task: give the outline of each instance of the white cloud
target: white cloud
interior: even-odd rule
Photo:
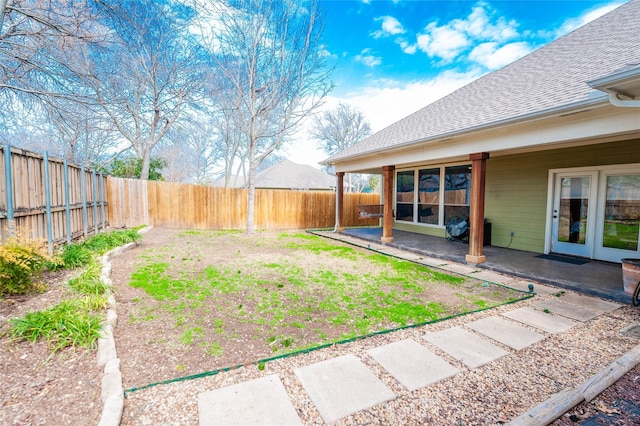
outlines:
[[[507,64],[509,59],[514,60],[522,56],[531,50],[527,43],[519,42],[504,44],[519,37],[518,25],[516,21],[497,16],[487,3],[481,2],[474,6],[469,15],[463,19],[454,19],[441,25],[437,22],[431,22],[416,37],[418,48],[430,57],[442,59],[441,64],[449,63],[471,49],[468,58],[490,69],[494,69]],[[407,43],[406,45],[400,44],[405,53],[411,53],[404,50],[411,45]]]
[[[398,38],[394,41],[400,46],[404,53],[411,55],[415,54],[417,51],[418,45],[409,43],[408,41],[402,38]]]
[[[395,18],[391,16],[383,16],[375,18],[375,21],[382,21],[381,28],[380,30],[377,30],[371,33],[372,36],[377,39],[383,37],[404,34],[406,31],[401,23]]]
[[[355,60],[362,63],[367,66],[374,67],[380,65],[382,61],[381,57],[374,55],[372,49],[366,48],[361,51],[361,53],[355,56]]]
[[[508,21],[504,17],[499,17],[495,23],[492,23],[487,11],[488,5],[481,3],[472,9],[472,12],[466,20],[457,20],[453,21],[453,26],[457,29],[466,33],[472,38],[482,40],[491,40],[501,42],[517,37],[518,33],[516,29],[518,25],[514,20]]]
[[[487,42],[478,45],[473,49],[469,55],[470,59],[482,65],[491,70],[497,69],[507,65],[531,52],[534,49],[526,42],[518,42],[510,43],[500,47],[497,42]]]
[[[584,13],[578,17],[565,20],[561,26],[557,29],[553,35],[553,38],[558,38],[596,19],[618,7],[623,3],[619,2],[615,2],[591,10]]]
[[[452,60],[466,48],[470,45],[471,41],[467,37],[464,32],[460,31],[449,25],[438,26],[436,23],[430,23],[426,28],[424,33],[418,34],[417,39],[417,44],[419,49],[431,57],[439,57],[446,61]]]

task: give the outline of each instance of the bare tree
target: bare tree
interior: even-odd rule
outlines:
[[[343,103],[340,103],[335,109],[326,111],[313,117],[310,133],[310,136],[318,141],[318,145],[329,155],[333,155],[349,147],[355,143],[371,135],[371,128],[363,113],[357,109]]]
[[[230,2],[212,0],[200,3],[200,11],[203,21],[200,33],[220,73],[230,84],[232,96],[230,100],[235,116],[234,125],[238,125],[242,133],[248,168],[248,210],[246,231],[250,234],[255,231],[254,217],[255,183],[256,168],[262,161],[279,147],[287,137],[298,128],[302,120],[320,106],[323,99],[332,87],[320,44],[321,22],[316,3],[312,1],[302,6],[298,0],[241,0]]]
[[[167,161],[167,170],[163,171],[163,175],[167,181],[193,182],[197,184],[204,184],[211,183],[216,175],[220,175],[223,167],[222,162],[225,155],[225,149],[222,135],[218,131],[215,120],[209,115],[205,115],[202,111],[196,111],[190,114],[190,119],[175,125],[169,134],[171,145],[160,148],[158,155]]]
[[[329,155],[333,155],[349,147],[355,143],[371,135],[371,128],[363,113],[357,109],[352,107],[347,104],[339,103],[335,109],[326,111],[313,117],[310,132],[310,136],[318,141],[319,146]],[[354,192],[360,192],[366,186],[367,182],[365,177],[360,175],[347,174],[347,191]]]
[[[198,75],[200,67],[197,47],[188,36],[188,13],[163,2],[144,0],[133,2],[122,0],[113,2],[101,2],[102,12],[109,18],[103,23],[112,29],[110,47],[92,52],[91,59],[92,68],[90,80],[98,103],[104,110],[119,133],[128,143],[142,161],[141,179],[148,179],[151,153],[154,148],[181,116],[185,107],[198,93],[201,80]]]
[[[95,17],[88,1],[45,0],[0,0],[0,102],[15,101],[7,96],[10,92],[25,103],[35,98],[46,101],[55,97],[62,97],[82,101],[82,93],[77,92],[75,84],[83,76],[83,69],[76,69],[64,52],[75,49],[79,44],[91,43],[101,40],[101,30],[95,24]]]

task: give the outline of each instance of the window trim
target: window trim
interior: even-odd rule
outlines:
[[[396,168],[394,172],[393,199],[393,204],[395,213],[394,223],[402,224],[406,224],[414,226],[419,226],[436,229],[446,229],[446,224],[444,223],[445,215],[445,182],[446,168],[450,167],[465,166],[471,167],[471,163],[467,161],[453,163],[424,165],[401,168]],[[438,224],[431,224],[418,221],[419,205],[419,171],[427,169],[440,169],[440,181],[438,209]],[[398,173],[413,171],[413,177],[414,192],[413,203],[413,221],[397,220],[397,207],[398,203],[397,196],[398,192],[397,188],[398,178]]]

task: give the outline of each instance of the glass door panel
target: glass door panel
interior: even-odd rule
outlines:
[[[602,247],[634,251],[638,251],[638,244],[640,225],[640,175],[623,175],[621,176],[607,176],[604,224],[604,229],[602,243]]]
[[[593,249],[593,216],[595,212],[595,206],[591,201],[596,199],[595,193],[597,174],[568,175],[564,174],[556,176],[554,202],[552,251],[582,256],[591,257]]]
[[[603,175],[600,185],[603,196],[599,203],[598,214],[597,244],[595,251],[596,258],[616,262],[620,262],[622,258],[632,258],[640,256],[640,174],[624,174],[611,172]]]
[[[567,243],[584,245],[586,241],[587,220],[589,205],[590,177],[563,177],[560,182],[560,204],[558,230],[558,241]]]

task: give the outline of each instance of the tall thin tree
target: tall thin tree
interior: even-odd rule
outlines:
[[[236,118],[234,122],[241,130],[247,155],[248,171],[248,209],[246,231],[250,234],[255,231],[255,176],[257,166],[281,145],[286,138],[299,128],[301,121],[319,107],[332,86],[320,41],[322,26],[317,4],[313,0],[304,4],[296,0],[239,0],[226,2],[210,0],[200,8],[203,19],[203,26],[200,33],[219,71],[230,84],[232,91],[231,103]]]

